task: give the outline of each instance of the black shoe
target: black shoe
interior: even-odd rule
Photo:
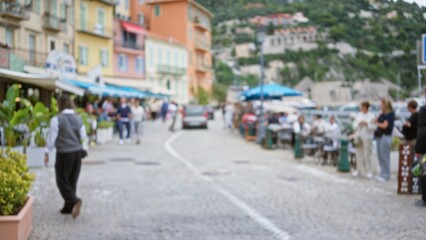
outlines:
[[[419,207],[426,207],[426,202],[422,200],[420,200],[416,202],[415,205]]]
[[[72,210],[66,209],[65,208],[65,207],[61,209],[60,212],[60,213],[65,215],[73,213],[72,212]]]
[[[82,205],[82,203],[83,203],[81,199],[78,199],[76,203],[75,203],[73,208],[72,211],[72,216],[74,219],[78,217],[80,213],[80,209]]]

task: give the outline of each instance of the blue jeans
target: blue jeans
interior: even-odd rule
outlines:
[[[377,139],[377,151],[380,168],[380,177],[384,178],[386,180],[390,180],[390,156],[392,141],[392,136],[390,135],[383,135],[383,136]]]
[[[126,121],[128,122],[118,121],[117,124],[119,132],[120,140],[124,139],[123,138],[123,125],[125,126],[127,131],[127,135],[126,138],[128,139],[130,138],[130,134],[131,130],[130,122]]]

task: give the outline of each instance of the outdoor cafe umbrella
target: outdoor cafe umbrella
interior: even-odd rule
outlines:
[[[295,96],[299,96],[303,95],[302,93],[294,89],[284,86],[278,84],[270,83],[271,84],[267,84],[263,85],[263,91],[264,99],[267,100],[279,100],[283,97]],[[261,88],[262,87],[258,86],[257,87],[250,89],[246,91],[241,94],[241,99],[244,101],[259,100],[260,98],[261,92]]]

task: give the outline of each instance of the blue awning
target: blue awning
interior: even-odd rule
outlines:
[[[94,83],[83,82],[75,80],[72,80],[68,79],[67,82],[74,85],[84,89],[88,92],[92,94],[105,96],[116,97],[137,98],[145,98],[148,96],[144,92],[136,90],[137,89],[132,89],[125,87],[115,86],[109,85],[101,86]]]

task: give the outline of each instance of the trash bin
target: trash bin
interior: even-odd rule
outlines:
[[[304,157],[304,152],[302,148],[302,136],[300,134],[296,134],[295,136],[294,151],[294,158],[296,159],[300,159]]]
[[[340,155],[338,163],[338,171],[345,172],[349,172],[350,170],[349,158],[349,154],[348,150],[349,140],[346,138],[342,138],[341,140]]]
[[[263,148],[268,149],[273,149],[273,144],[274,146],[273,139],[273,131],[271,129],[267,128],[266,130],[266,134],[265,138],[263,142]]]

